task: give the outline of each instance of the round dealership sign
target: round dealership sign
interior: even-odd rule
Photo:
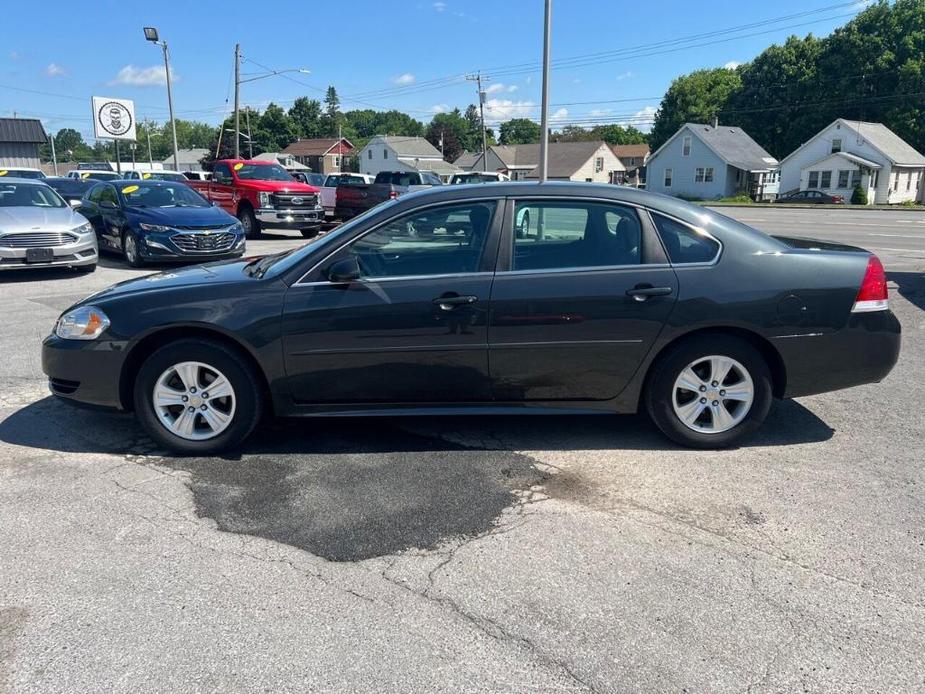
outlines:
[[[127,107],[119,102],[109,101],[104,103],[98,112],[98,119],[101,127],[105,132],[117,137],[124,135],[132,128],[132,116]]]

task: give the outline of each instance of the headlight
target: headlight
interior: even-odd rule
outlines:
[[[59,338],[73,340],[94,340],[110,325],[110,321],[103,311],[94,306],[82,306],[64,314],[59,318],[55,326],[55,333]]]
[[[143,223],[138,224],[143,231],[158,232],[162,232],[171,231],[172,229],[170,226]]]
[[[76,233],[80,235],[85,234],[90,234],[94,233],[94,229],[90,223],[85,223],[73,229],[74,233]]]
[[[268,192],[259,192],[259,203],[261,207],[270,207],[270,196]]]

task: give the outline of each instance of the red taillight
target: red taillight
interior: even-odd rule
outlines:
[[[866,271],[851,312],[865,312],[888,310],[888,295],[887,282],[884,269],[881,262],[877,256],[871,255],[868,262]]]
[[[394,199],[398,197],[398,195],[397,191],[390,191],[389,197],[391,198],[389,199]]]

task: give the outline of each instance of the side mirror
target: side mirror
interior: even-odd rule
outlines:
[[[327,278],[331,283],[348,283],[356,281],[360,278],[360,268],[356,257],[350,257],[338,261],[329,266],[326,272]]]
[[[118,206],[117,205],[111,201],[107,200],[105,200],[99,203],[101,208],[110,209],[114,209]]]

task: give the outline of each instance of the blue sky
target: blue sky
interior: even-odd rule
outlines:
[[[272,100],[286,107],[299,95],[321,98],[326,85],[334,84],[343,98],[342,108],[398,108],[426,122],[435,111],[476,102],[475,86],[462,76],[476,69],[489,76],[487,119],[494,122],[515,116],[538,117],[543,0],[412,0],[406,3],[357,0],[348,3],[276,0],[271,4],[240,0],[134,3],[99,1],[80,10],[81,21],[67,21],[74,4],[54,1],[43,6],[48,21],[36,21],[35,8],[24,2],[5,6],[0,55],[0,115],[40,116],[50,130],[73,126],[91,140],[90,96],[95,95],[135,99],[137,117],[165,121],[167,109],[160,49],[144,41],[141,27],[155,25],[170,45],[177,116],[217,123],[230,108],[234,42],[241,41],[245,73],[263,73],[263,65],[274,69],[307,68],[311,73],[272,77],[242,86],[242,103],[259,109]],[[645,128],[671,79],[690,70],[746,62],[768,45],[793,33],[825,35],[862,9],[864,2],[785,0],[769,3],[716,0],[706,3],[672,0],[638,3],[609,0],[554,0],[552,53],[551,108],[555,124],[627,121]],[[718,33],[680,44],[679,40],[748,24],[756,25],[733,33]],[[812,13],[771,23],[762,23],[800,13]],[[640,51],[634,48],[661,42],[667,43]]]

